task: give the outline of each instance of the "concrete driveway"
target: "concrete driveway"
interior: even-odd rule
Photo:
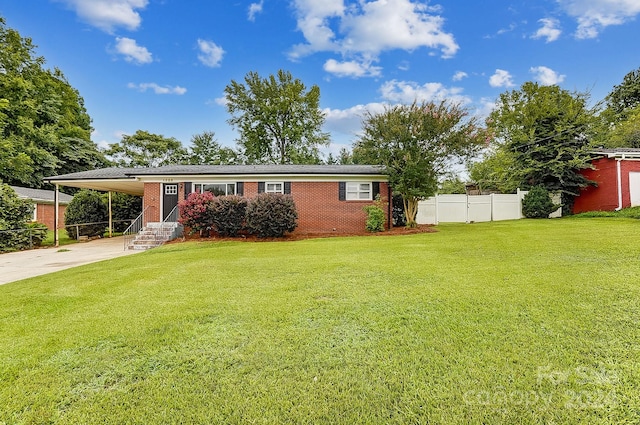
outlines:
[[[15,281],[45,274],[86,264],[141,252],[136,250],[124,250],[124,241],[122,237],[114,237],[94,240],[55,248],[55,247],[0,254],[0,285]]]

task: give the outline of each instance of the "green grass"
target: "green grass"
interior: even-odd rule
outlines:
[[[623,209],[619,211],[592,211],[576,214],[571,217],[582,218],[607,217],[630,218],[636,219],[640,219],[640,206],[638,207],[632,207]]]
[[[640,227],[636,220],[595,218],[588,220],[563,219],[440,225],[436,234],[319,239],[293,242],[260,242],[180,243],[138,254],[0,286],[0,424],[170,423],[271,424],[279,423],[388,424],[634,424],[640,422]]]
[[[58,235],[59,239],[59,244],[60,246],[78,243],[76,239],[69,237],[65,229],[59,229]],[[46,239],[42,242],[42,246],[54,246],[54,231],[50,230],[47,231],[47,235]]]

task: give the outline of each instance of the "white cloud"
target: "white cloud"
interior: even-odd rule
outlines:
[[[147,5],[149,0],[56,0],[65,4],[70,8],[74,10],[79,17],[90,24],[111,34],[115,28],[122,27],[131,30],[135,30],[141,25],[141,18],[137,10],[143,10]]]
[[[214,99],[213,102],[214,103],[221,106],[226,106],[228,102],[228,101],[227,97],[223,95],[224,96],[219,97]]]
[[[546,43],[552,42],[558,39],[562,32],[559,26],[560,24],[558,20],[553,18],[544,18],[537,21],[542,24],[542,28],[541,26],[531,38],[537,39],[542,38],[546,39]]]
[[[408,104],[414,102],[444,101],[444,100],[463,105],[470,103],[470,98],[462,94],[463,88],[453,87],[448,88],[441,84],[436,82],[426,83],[421,85],[416,82],[391,80],[383,84],[380,89],[383,98],[391,102]]]
[[[306,43],[295,45],[290,52],[290,58],[294,60],[313,53],[325,51],[339,53],[344,57],[359,56],[371,62],[376,61],[379,54],[384,51],[400,49],[409,51],[423,47],[440,50],[442,57],[448,58],[454,56],[459,47],[455,41],[453,35],[444,31],[444,19],[439,15],[440,9],[409,0],[379,0],[354,2],[345,7],[344,0],[328,0],[320,2],[315,0],[294,0],[294,7],[296,11],[298,28],[306,39]]]
[[[603,30],[608,26],[615,25],[620,25],[634,19],[640,12],[640,1],[636,0],[557,0],[558,2],[569,15],[577,19],[578,23],[578,27],[575,34],[576,38],[583,39],[595,38]]]
[[[333,59],[329,59],[325,63],[323,67],[325,71],[333,74],[339,77],[352,77],[375,76],[380,75],[381,68],[376,66],[372,66],[371,63],[364,62],[350,61],[339,62]]]
[[[200,52],[198,59],[205,65],[209,67],[219,67],[222,59],[225,52],[222,48],[214,43],[215,42],[199,39],[197,41]]]
[[[468,77],[468,75],[466,72],[462,71],[457,71],[452,78],[453,81],[460,81],[463,79]]]
[[[188,89],[178,86],[173,87],[169,86],[161,86],[155,83],[141,83],[139,84],[129,83],[127,88],[135,89],[141,92],[145,92],[148,90],[152,90],[156,94],[169,94],[182,95],[186,93]]]
[[[322,111],[325,117],[324,130],[332,133],[333,137],[342,140],[356,137],[361,134],[363,118],[369,113],[375,114],[384,112],[386,104],[382,103],[370,103],[365,105],[360,104],[346,109],[332,109],[326,108]]]
[[[496,71],[489,79],[489,83],[491,87],[510,87],[514,86],[513,78],[509,72],[505,70],[500,69],[496,69]]]
[[[534,75],[535,80],[546,86],[551,85],[555,85],[563,82],[566,76],[559,74],[555,71],[547,67],[543,66],[539,66],[530,68],[530,72]]]
[[[255,22],[255,16],[263,11],[263,6],[264,0],[262,0],[258,3],[253,3],[249,6],[248,11],[248,20],[253,22],[254,20]]]
[[[126,61],[141,64],[151,63],[153,60],[152,55],[145,47],[137,45],[136,41],[132,39],[124,37],[116,37],[116,53],[123,55]]]

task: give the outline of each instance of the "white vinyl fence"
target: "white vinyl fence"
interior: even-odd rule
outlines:
[[[528,192],[519,190],[516,194],[465,195],[461,194],[438,195],[419,202],[416,220],[418,224],[435,224],[447,222],[460,222],[465,223],[508,220],[525,218],[522,214],[522,200]],[[562,216],[560,208],[549,216],[553,218]],[[554,197],[554,202],[559,203],[559,197]]]

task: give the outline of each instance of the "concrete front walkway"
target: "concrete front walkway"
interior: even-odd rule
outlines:
[[[15,281],[45,274],[86,264],[131,254],[143,251],[131,250],[124,250],[124,242],[122,237],[114,237],[67,245],[58,248],[54,247],[0,254],[0,285]]]

